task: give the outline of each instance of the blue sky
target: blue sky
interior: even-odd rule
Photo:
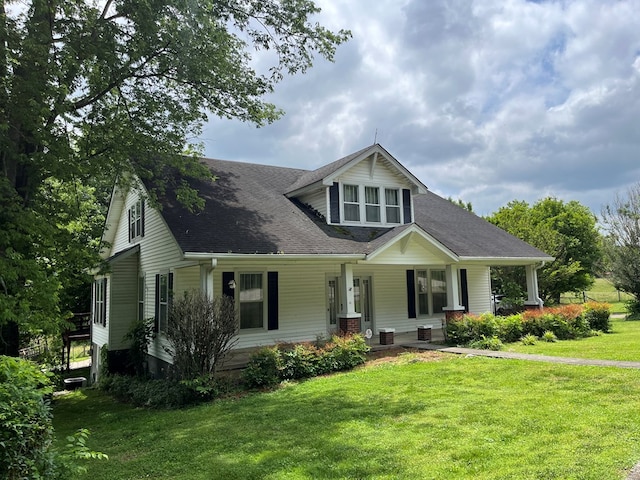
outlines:
[[[259,129],[240,122],[211,118],[201,135],[207,157],[313,169],[373,143],[375,139],[437,194],[471,201],[477,214],[488,215],[512,200],[535,201],[546,196],[579,201],[598,214],[603,206],[640,180],[640,0],[572,0],[558,1],[493,0],[318,0],[322,13],[315,18],[330,29],[347,28],[353,32],[352,40],[339,48],[333,64],[319,59],[307,74],[286,78],[268,99],[287,113],[280,121]]]

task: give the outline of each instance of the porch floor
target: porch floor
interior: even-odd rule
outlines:
[[[400,347],[405,348],[420,348],[431,343],[444,341],[444,335],[441,328],[432,328],[432,341],[422,341],[418,340],[417,329],[409,332],[396,332],[394,335],[394,343],[385,345],[380,344],[380,336],[376,334],[370,339],[367,342],[373,352],[388,350]],[[224,371],[241,369],[246,366],[252,353],[263,347],[252,347],[250,348],[238,349],[230,353],[221,370]]]

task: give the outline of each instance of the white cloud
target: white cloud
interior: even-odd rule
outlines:
[[[408,0],[402,1],[320,0],[323,11],[317,20],[331,28],[350,28],[354,39],[339,48],[334,65],[320,60],[306,75],[285,79],[270,99],[288,113],[282,121],[260,130],[228,121],[211,121],[204,134],[208,155],[313,169],[372,143],[377,130],[377,140],[424,181],[434,191],[471,201],[481,213],[490,213],[514,198],[534,201],[546,195],[579,200],[598,212],[602,203],[612,200],[615,192],[640,179],[640,36],[640,1],[565,0],[537,2],[521,0]]]

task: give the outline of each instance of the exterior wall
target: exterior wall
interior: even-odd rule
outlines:
[[[110,300],[112,283],[111,275],[107,275],[103,276],[99,276],[95,277],[95,281],[107,277],[107,288],[105,301],[106,317],[107,319],[106,326],[103,326],[99,323],[94,323],[94,316],[93,307],[94,303],[93,292],[92,293],[92,314],[91,323],[92,321],[91,331],[92,343],[96,344],[99,347],[109,342],[109,330]]]
[[[490,268],[487,266],[481,266],[477,265],[467,266],[461,265],[460,268],[467,268],[467,280],[469,300],[469,312],[479,314],[491,311],[491,291]]]
[[[313,193],[304,195],[297,199],[304,204],[311,206],[315,210],[326,218],[328,217],[327,206],[327,200],[328,190],[325,188]]]
[[[138,292],[138,255],[132,255],[112,265],[111,281],[108,287],[108,301],[109,309],[107,313],[107,319],[109,330],[109,350],[127,349],[130,343],[124,338],[137,318]]]
[[[385,251],[374,257],[370,262],[375,264],[412,265],[416,264],[423,265],[437,265],[444,266],[446,263],[444,254],[434,247],[428,245],[424,239],[414,234],[408,239],[406,244],[403,249],[404,238],[388,247]]]
[[[412,185],[408,182],[406,178],[394,169],[388,167],[382,156],[379,156],[373,171],[373,178],[371,175],[371,166],[374,159],[368,159],[359,163],[339,177],[340,183],[359,184],[373,186],[384,186],[402,188],[411,188]]]

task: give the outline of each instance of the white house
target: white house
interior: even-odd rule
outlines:
[[[171,291],[175,295],[195,289],[212,296],[229,295],[235,299],[240,313],[237,348],[316,339],[338,330],[349,332],[395,328],[397,333],[413,331],[425,324],[441,329],[443,318],[466,311],[477,313],[489,311],[491,297],[490,266],[519,265],[527,267],[528,306],[539,308],[536,268],[553,258],[430,191],[378,143],[313,171],[235,162],[203,159],[218,180],[192,182],[206,202],[204,210],[193,214],[181,205],[170,187],[159,199],[160,209],[153,208],[147,200],[146,185],[114,189],[103,237],[109,273],[96,276],[93,293],[93,373],[98,372],[101,346],[107,345],[111,363],[116,364],[124,358],[128,344],[123,337],[138,317],[154,317],[158,334],[150,349],[150,368],[156,374],[172,360],[162,347]]]

